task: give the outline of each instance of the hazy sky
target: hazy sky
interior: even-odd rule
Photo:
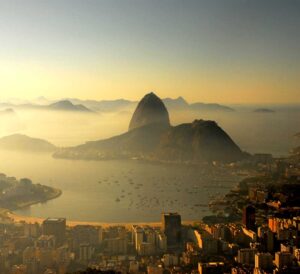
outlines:
[[[108,99],[121,98],[138,99],[145,93],[153,89],[162,97],[175,97],[182,95],[189,101],[197,101],[227,103],[280,102],[300,102],[300,0],[105,0],[18,0],[0,1],[0,98],[11,97],[31,98],[41,96],[53,98],[64,97],[73,97],[97,99]]]

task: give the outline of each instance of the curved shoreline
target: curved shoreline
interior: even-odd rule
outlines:
[[[52,192],[50,196],[49,194],[49,197],[42,199],[38,199],[33,201],[29,201],[18,205],[16,208],[12,209],[7,209],[10,210],[16,210],[25,208],[30,206],[33,205],[41,203],[45,203],[46,202],[54,199],[57,198],[62,195],[62,190],[56,188],[50,187],[47,186],[47,188],[51,189]]]
[[[122,226],[129,227],[133,225],[137,225],[144,226],[148,225],[151,226],[159,227],[161,226],[161,222],[119,222],[115,223],[91,221],[77,221],[67,220],[66,222],[67,226],[72,227],[79,225],[102,226],[100,227]],[[1,216],[8,219],[9,220],[16,223],[35,223],[42,224],[42,222],[46,219],[44,218],[36,217],[24,216],[16,214],[13,212],[6,209],[2,209],[5,211],[0,213]],[[187,225],[193,225],[193,224],[201,222],[201,220],[189,220],[185,221],[182,221],[182,224]]]

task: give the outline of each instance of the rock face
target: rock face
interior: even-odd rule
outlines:
[[[171,128],[161,137],[161,141],[157,153],[158,158],[169,160],[176,159],[180,161],[223,161],[228,162],[242,159],[244,155],[240,149],[223,129],[218,126],[216,122],[212,121],[196,120],[192,123],[182,124]]]
[[[172,162],[210,162],[214,161],[225,162],[233,162],[247,157],[225,131],[213,121],[197,120],[191,123],[182,124],[174,127],[170,125],[169,116],[168,112],[162,100],[153,93],[149,93],[141,100],[136,109],[130,122],[129,131],[125,133],[108,139],[90,142],[76,147],[66,148],[56,151],[54,157],[60,158],[83,159],[100,159],[123,158],[138,158]]]
[[[139,103],[131,119],[129,127],[129,131],[138,128],[148,125],[153,124],[160,124],[169,128],[170,124],[169,115],[167,110],[164,104],[161,99],[152,92],[143,97],[143,98]]]

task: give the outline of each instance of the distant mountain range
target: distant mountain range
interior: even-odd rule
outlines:
[[[122,99],[110,100],[82,100],[75,98],[66,98],[57,101],[49,100],[44,97],[38,97],[30,102],[26,101],[19,101],[15,99],[7,102],[0,103],[0,107],[4,108],[35,109],[47,110],[74,111],[93,112],[110,112],[129,111],[127,110],[133,111],[139,102]],[[175,99],[170,98],[166,98],[162,100],[165,105],[169,110],[188,111],[220,111],[231,112],[235,110],[227,106],[222,105],[218,104],[208,104],[199,102],[190,104],[182,97],[179,97]]]
[[[196,120],[192,123],[183,124],[174,127],[170,125],[168,112],[162,100],[157,97],[154,93],[149,93],[140,101],[132,117],[128,132],[111,138],[87,143],[79,146],[61,149],[55,152],[54,157],[60,158],[79,159],[95,159],[126,158],[132,158],[136,157],[144,159],[148,159],[172,162],[193,161],[223,161],[227,162],[236,161],[242,159],[246,156],[228,135],[213,121]],[[184,101],[180,98],[181,105]]]
[[[21,100],[13,98],[5,102],[0,103],[0,109],[11,108],[15,109],[19,108],[28,109],[35,109],[56,110],[50,107],[52,105],[61,102],[70,102],[75,106],[79,106],[79,108],[74,107],[74,111],[82,111],[82,105],[86,108],[83,112],[119,112],[128,111],[132,113],[138,104],[138,101],[127,100],[122,98],[114,100],[83,100],[75,98],[68,98],[66,97],[59,100],[51,100],[44,97],[39,97],[32,100]],[[199,102],[189,103],[181,96],[177,98],[167,98],[161,99],[169,111],[182,111],[203,112],[231,112],[238,111],[242,109],[252,112],[263,113],[282,112],[286,111],[291,112],[300,112],[300,104],[279,104],[269,105],[271,104],[263,105],[240,105],[238,104],[230,106],[214,103],[207,103]],[[61,108],[60,110],[66,110],[70,111],[70,107],[66,106],[65,108]]]
[[[59,101],[55,103],[51,104],[48,106],[46,107],[49,109],[61,111],[71,111],[88,112],[93,112],[82,104],[76,104],[76,105],[71,102],[67,100],[62,100],[64,101]]]
[[[41,139],[35,138],[30,137],[22,134],[15,134],[13,135],[12,135],[0,138],[0,149],[11,150],[21,151],[34,152],[53,152],[58,149],[57,148],[57,147],[47,141]]]
[[[10,111],[14,111],[14,109],[38,110],[59,111],[68,111],[79,112],[92,113],[93,111],[89,109],[85,106],[81,104],[77,105],[68,100],[60,100],[62,101],[55,102],[48,105],[41,105],[29,103],[27,104],[21,104],[17,105],[10,103],[0,103],[0,107],[5,108],[9,108]]]
[[[96,100],[82,100],[71,98],[66,99],[70,101],[75,104],[80,104],[84,105],[92,110],[96,111],[109,112],[119,111],[125,109],[132,109],[136,107],[138,103],[137,101],[132,101],[123,99],[95,101]],[[200,111],[225,111],[227,112],[234,111],[234,109],[227,106],[217,104],[195,103],[189,104],[183,97],[179,97],[175,99],[169,98],[162,99],[163,102],[168,110],[180,110],[185,111],[183,110]]]

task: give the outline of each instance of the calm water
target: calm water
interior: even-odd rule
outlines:
[[[120,222],[159,221],[161,211],[177,211],[181,213],[184,219],[197,219],[208,213],[207,208],[203,206],[207,204],[212,194],[224,193],[240,179],[229,174],[224,171],[214,172],[207,169],[202,169],[191,167],[161,165],[131,161],[81,161],[59,160],[54,159],[49,155],[43,155],[7,152],[0,152],[0,170],[10,176],[31,178],[36,183],[40,183],[59,188],[63,191],[63,195],[56,199],[24,209],[15,212],[19,214],[44,218],[49,217],[66,217],[73,220],[112,222]]]
[[[184,219],[197,219],[208,213],[206,208],[201,205],[207,204],[212,194],[223,193],[229,190],[220,186],[230,187],[240,179],[224,174],[216,174],[210,170],[197,168],[159,165],[129,161],[104,161],[100,162],[86,161],[55,160],[49,155],[35,155],[0,151],[0,171],[11,176],[31,178],[35,183],[40,183],[60,188],[63,192],[62,196],[54,200],[18,211],[19,214],[41,217],[60,216],[75,220],[113,222],[136,221],[159,221],[161,212],[170,210],[180,212]],[[172,124],[190,122],[197,118],[216,120],[221,127],[231,136],[242,149],[251,153],[260,152],[272,153],[276,156],[286,155],[290,149],[300,144],[292,135],[299,131],[300,111],[279,111],[267,114],[254,113],[251,109],[243,109],[236,112],[228,113],[219,112],[209,113],[189,113],[183,112],[171,113]],[[25,112],[19,113],[14,124],[11,120],[0,119],[0,132],[2,136],[14,133],[23,133],[30,136],[44,138],[58,145],[64,145],[68,146],[82,143],[88,140],[97,140],[126,131],[131,115],[127,114],[107,114],[83,116],[81,115],[44,112]]]

